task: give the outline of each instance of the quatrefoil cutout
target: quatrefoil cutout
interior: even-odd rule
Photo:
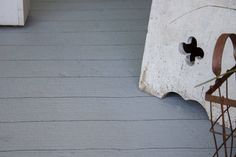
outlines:
[[[179,52],[187,56],[186,57],[185,59],[187,64],[191,66],[195,63],[196,58],[198,59],[202,59],[204,56],[204,52],[202,48],[198,47],[197,46],[197,42],[196,38],[191,36],[191,37],[188,38],[187,43],[183,43],[185,42],[180,43],[179,48]]]

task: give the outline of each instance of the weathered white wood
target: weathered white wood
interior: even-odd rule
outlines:
[[[30,0],[1,0],[0,5],[0,25],[18,25],[22,26],[24,25],[26,20],[29,13],[30,5]]]
[[[197,1],[191,0],[175,0],[171,1],[159,0],[153,0],[148,30],[140,80],[139,87],[143,90],[151,94],[159,97],[163,97],[169,92],[175,92],[181,95],[185,99],[197,100],[206,110],[209,115],[209,104],[205,100],[205,93],[209,88],[210,84],[214,84],[214,82],[194,89],[194,86],[211,78],[214,77],[213,73],[211,69],[213,52],[216,40],[221,33],[228,32],[235,33],[236,17],[236,5],[235,1],[225,0],[220,1],[214,0],[203,0]],[[194,36],[198,42],[198,46],[204,50],[205,54],[204,58],[200,60],[196,59],[195,64],[190,67],[185,61],[186,56],[179,52],[179,44],[182,42],[187,42],[187,40],[190,36]],[[232,52],[233,52],[230,41],[226,47],[224,57],[223,68],[222,73],[228,68],[231,68],[235,63]],[[235,81],[234,76],[230,82],[229,97],[236,99]],[[233,122],[236,118],[236,112],[232,110]],[[216,117],[218,114],[219,110],[215,109],[214,113]]]

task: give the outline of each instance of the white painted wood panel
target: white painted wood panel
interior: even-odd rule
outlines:
[[[169,92],[175,92],[181,95],[185,99],[198,101],[206,110],[210,117],[210,111],[209,102],[205,102],[205,93],[214,83],[213,81],[197,88],[195,86],[214,77],[215,76],[212,70],[212,61],[213,53],[216,41],[222,33],[236,33],[235,23],[236,15],[236,5],[235,1],[227,0],[217,1],[219,0],[201,0],[197,1],[191,0],[174,0],[170,1],[162,0],[153,0],[146,42],[139,87],[143,90],[151,94],[161,98],[165,96]],[[195,63],[191,66],[186,63],[186,55],[179,52],[179,45],[184,42],[187,43],[188,38],[192,36],[195,37],[197,41],[197,46],[202,48],[204,52],[204,56],[200,61],[197,57]],[[231,68],[236,64],[233,55],[232,43],[227,42],[223,57],[222,73]],[[232,76],[229,80],[229,97],[232,99],[236,99],[235,85],[236,85],[235,78]],[[235,124],[236,116],[236,109],[231,109],[232,119],[232,123]],[[219,116],[220,111],[219,107],[214,107],[214,119]],[[224,85],[221,89],[223,95],[225,95],[225,88]],[[217,95],[219,93],[213,93]]]
[[[30,5],[30,0],[1,0],[0,3],[0,25],[18,25],[22,26],[24,25],[26,20],[29,13]]]

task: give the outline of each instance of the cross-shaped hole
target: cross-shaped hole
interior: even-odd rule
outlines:
[[[197,47],[197,42],[196,38],[191,36],[190,38],[189,36],[187,43],[182,42],[181,44],[180,42],[179,49],[180,53],[184,54],[185,56],[186,54],[186,59],[185,59],[188,65],[193,65],[195,61],[195,58],[202,59],[204,56],[204,51],[201,49],[203,48]]]

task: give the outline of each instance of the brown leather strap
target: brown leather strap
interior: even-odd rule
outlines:
[[[236,61],[236,34],[226,34],[227,33],[220,35],[220,36],[217,41],[215,47],[213,55],[212,69],[215,75],[217,76],[221,74],[221,66],[223,53],[226,42],[228,38],[230,38],[232,42],[233,46],[233,55]]]

